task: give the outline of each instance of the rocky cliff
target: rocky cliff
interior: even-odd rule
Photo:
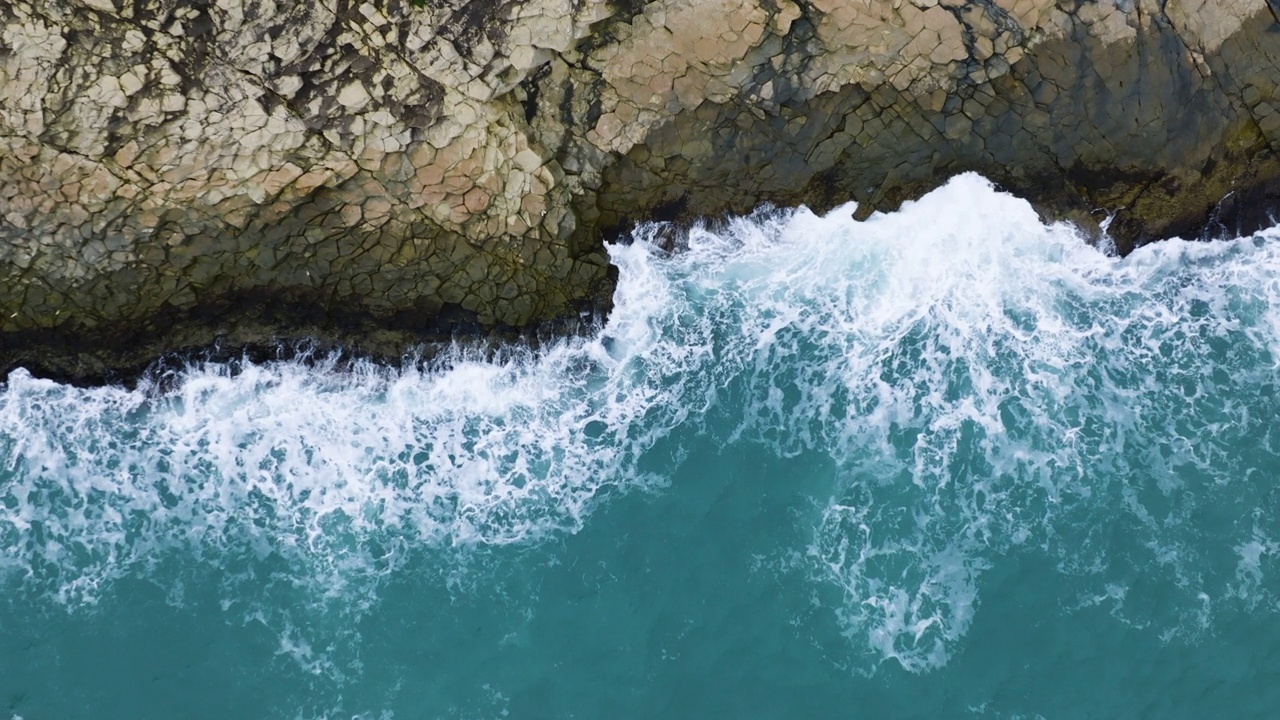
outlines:
[[[524,327],[601,303],[610,286],[602,242],[638,219],[683,219],[747,211],[764,203],[825,205],[856,199],[864,210],[888,208],[962,170],[978,170],[1053,214],[1088,223],[1110,214],[1121,250],[1162,235],[1247,229],[1280,204],[1280,21],[1270,0],[402,0],[292,2],[259,0],[6,0],[0,14],[0,367],[25,364],[79,378],[137,365],[167,349],[313,335],[384,353],[457,325]]]

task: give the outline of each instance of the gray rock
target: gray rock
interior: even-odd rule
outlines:
[[[1271,5],[1243,0],[1143,0],[1073,4],[1044,0],[962,2],[807,0],[434,0],[421,9],[399,0],[298,3],[234,0],[199,6],[171,0],[16,0],[0,5],[0,342],[0,366],[26,365],[84,379],[139,365],[167,349],[309,336],[350,343],[375,354],[396,355],[414,341],[459,330],[533,326],[607,304],[610,281],[600,244],[638,219],[689,219],[751,210],[763,203],[824,207],[856,198],[863,212],[887,210],[961,170],[977,170],[1031,199],[1048,215],[1090,224],[1099,210],[1116,214],[1111,229],[1123,250],[1166,235],[1245,231],[1280,201],[1280,37]]]

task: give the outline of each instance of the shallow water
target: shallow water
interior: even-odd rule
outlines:
[[[804,210],[764,213],[684,236],[673,255],[648,242],[671,229],[642,226],[633,243],[610,248],[621,275],[614,314],[596,336],[487,362],[458,352],[428,367],[398,371],[295,364],[193,367],[163,387],[75,389],[14,372],[0,392],[0,717],[61,718],[1133,717],[1266,717],[1280,702],[1278,352],[1280,348],[1280,228],[1226,243],[1159,242],[1121,261],[1087,245],[1069,226],[1043,226],[1029,206],[970,174],[895,213],[856,223],[848,206],[820,218]]]

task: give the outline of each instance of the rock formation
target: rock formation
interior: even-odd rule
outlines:
[[[890,208],[961,170],[978,170],[1049,212],[1087,224],[1109,215],[1121,250],[1163,235],[1247,229],[1280,201],[1280,22],[1268,0],[402,0],[222,0],[7,0],[0,13],[0,367],[22,364],[76,378],[139,365],[168,349],[312,335],[391,355],[425,334],[457,325],[524,327],[601,304],[610,287],[603,243],[637,220],[712,217],[769,203],[821,207],[855,198],[863,211]]]

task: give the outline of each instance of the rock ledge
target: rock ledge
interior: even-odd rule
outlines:
[[[278,338],[316,337],[392,357],[416,341],[461,331],[505,334],[606,306],[611,282],[601,243],[638,220],[712,217],[770,204],[824,207],[855,198],[863,210],[890,209],[960,171],[975,170],[1036,203],[1047,214],[1089,224],[1109,215],[1121,251],[1162,236],[1250,232],[1280,206],[1280,21],[1270,0],[428,0],[422,9],[398,0],[290,2],[271,0],[12,0],[0,11],[0,370],[22,365],[67,378],[104,378],[177,348],[269,344]]]

